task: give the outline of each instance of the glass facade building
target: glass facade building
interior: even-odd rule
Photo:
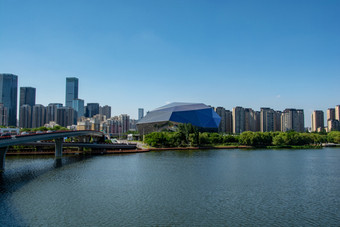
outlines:
[[[8,114],[8,125],[11,126],[16,126],[17,124],[17,102],[18,82],[18,76],[11,74],[0,74],[0,103],[1,103],[7,108]]]
[[[88,103],[86,107],[86,117],[92,117],[97,114],[99,114],[99,103]]]
[[[72,102],[72,107],[76,112],[76,119],[77,119],[85,115],[85,113],[84,100],[80,99],[74,99]]]
[[[72,77],[67,77],[66,80],[66,94],[65,103],[66,107],[72,107],[72,102],[74,99],[78,99],[78,78]]]
[[[31,107],[35,105],[36,95],[36,88],[30,87],[20,87],[20,96],[19,107],[21,107],[23,105],[30,105]]]
[[[138,111],[138,120],[141,120],[144,116],[144,109],[143,108],[139,108]]]

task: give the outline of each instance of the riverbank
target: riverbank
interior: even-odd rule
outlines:
[[[113,150],[93,151],[75,151],[69,150],[63,151],[63,154],[66,155],[77,155],[82,154],[91,155],[95,155],[114,154],[121,154],[136,153],[140,153],[147,152],[150,150],[142,149],[135,149],[133,150]],[[6,153],[6,155],[10,156],[23,155],[55,155],[55,151],[31,151],[33,152],[18,151],[16,152],[11,151]]]
[[[285,149],[321,149],[325,146],[318,145],[314,145],[292,146],[266,146],[260,147],[240,145],[234,145],[230,146],[211,146],[189,147],[172,147],[164,148],[146,147],[130,150],[101,150],[89,151],[67,150],[63,151],[63,155],[77,155],[81,154],[92,155],[117,154],[124,154],[141,153],[155,151],[181,150],[200,150],[223,149],[269,149],[278,149],[276,150]],[[46,151],[10,151],[5,154],[11,156],[20,155],[54,155],[56,151],[52,150]],[[332,146],[335,147],[340,148],[340,146]]]

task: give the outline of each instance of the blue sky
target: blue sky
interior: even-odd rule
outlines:
[[[249,107],[257,110],[261,107],[270,107],[277,110],[288,108],[304,108],[306,125],[310,126],[310,116],[313,109],[326,109],[340,104],[339,94],[340,72],[340,1],[323,0],[279,1],[268,0],[248,1],[190,1],[160,0],[154,1],[72,0],[0,0],[0,73],[14,73],[19,76],[19,86],[32,86],[37,88],[37,103],[46,105],[52,102],[65,102],[65,77],[79,77],[79,97],[88,102],[98,102],[102,105],[111,105],[113,114],[127,113],[135,119],[139,106],[148,111],[173,101],[200,102],[214,106],[222,106],[228,109],[238,106]]]

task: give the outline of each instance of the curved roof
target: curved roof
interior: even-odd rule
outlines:
[[[202,103],[185,103],[175,102],[158,108],[152,111],[148,112],[146,116],[140,120],[139,120],[137,124],[143,124],[170,121],[181,123],[190,123],[193,125],[204,128],[218,128],[221,119],[219,115],[210,107]]]

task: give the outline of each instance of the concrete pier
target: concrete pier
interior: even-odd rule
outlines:
[[[0,150],[0,172],[3,172],[4,171],[5,163],[5,158],[8,148],[9,147],[1,147]]]
[[[62,147],[63,143],[63,139],[61,138],[57,138],[59,139],[55,139],[55,158],[57,159],[61,159],[62,157],[63,145]]]

